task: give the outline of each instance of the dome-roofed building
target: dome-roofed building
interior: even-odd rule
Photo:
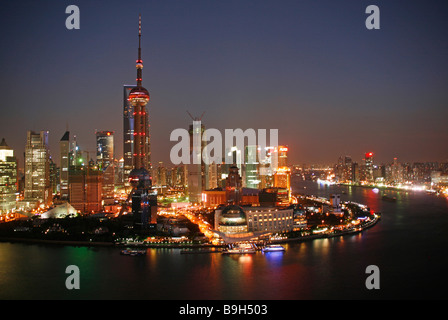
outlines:
[[[228,234],[235,233],[242,233],[247,232],[247,221],[246,214],[242,208],[242,207],[235,205],[230,205],[225,207],[220,210],[216,210],[215,223],[216,229],[221,232]]]

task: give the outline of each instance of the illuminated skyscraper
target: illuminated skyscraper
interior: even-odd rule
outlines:
[[[133,168],[133,156],[134,134],[134,114],[133,116],[134,109],[129,99],[129,94],[132,89],[135,88],[135,85],[124,85],[123,88],[123,150],[124,168],[123,166],[124,174],[124,181],[126,181],[130,173]]]
[[[365,154],[365,181],[369,183],[373,183],[374,182],[373,167],[373,152],[369,152]]]
[[[199,118],[195,118],[190,115],[193,121],[193,124],[189,126],[190,148],[190,163],[188,166],[188,191],[189,201],[192,203],[199,203],[202,199],[202,192],[208,188],[208,165],[205,164],[202,155],[206,142],[204,138],[205,126],[201,122],[202,116]]]
[[[70,154],[70,150],[69,131],[66,131],[59,143],[60,147],[60,190],[61,200],[69,200],[69,168],[70,160],[69,158]]]
[[[102,186],[103,190],[102,194],[104,201],[113,201],[114,197],[115,177],[114,149],[114,132],[110,131],[96,131],[97,151],[97,160],[98,168],[103,174],[103,181]]]
[[[52,198],[50,180],[49,155],[48,137],[49,131],[41,131],[39,134],[28,130],[27,135],[27,141],[25,149],[25,181],[24,200],[29,203],[30,207],[40,204],[45,206],[51,204]]]
[[[9,147],[3,138],[0,144],[0,213],[8,213],[12,211],[16,208],[16,195],[18,187],[17,182],[17,161],[14,155],[14,151]]]
[[[245,147],[246,148],[245,155],[244,153],[245,158],[242,175],[244,183],[243,184],[244,187],[258,189],[260,182],[261,182],[258,171],[258,167],[259,163],[258,158],[258,145],[250,145]]]

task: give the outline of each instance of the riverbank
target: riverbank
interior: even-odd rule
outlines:
[[[116,247],[120,248],[125,247],[155,248],[174,249],[195,249],[199,248],[204,249],[222,248],[226,245],[215,245],[207,243],[199,244],[201,243],[187,243],[189,244],[181,243],[124,243],[106,242],[84,241],[45,240],[43,239],[12,237],[0,237],[0,242],[21,243],[51,245],[73,246],[80,247],[82,246],[87,247]],[[359,233],[375,225],[380,219],[380,217],[376,217],[375,219],[356,228],[348,230],[329,233],[317,234],[269,241],[272,243],[278,244],[308,241],[317,239],[330,238],[354,234]]]

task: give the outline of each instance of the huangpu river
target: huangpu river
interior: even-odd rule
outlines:
[[[268,253],[259,252],[249,255],[223,255],[219,253],[201,254],[180,254],[181,249],[147,249],[147,255],[135,257],[120,255],[120,248],[97,248],[0,242],[0,300],[39,299],[101,299],[188,300],[235,300],[364,299],[446,299],[448,258],[448,199],[420,192],[387,190],[387,194],[397,198],[396,203],[382,200],[383,191],[377,192],[369,188],[340,186],[327,186],[308,181],[295,181],[293,191],[305,194],[327,197],[332,193],[340,193],[343,201],[349,200],[365,204],[373,210],[382,212],[382,219],[374,226],[358,234],[286,244],[286,252]],[[70,265],[76,265],[80,271],[80,289],[68,290],[65,285],[68,275],[65,268]],[[377,266],[379,270],[379,289],[367,289],[366,284],[367,275],[366,268],[371,265]]]

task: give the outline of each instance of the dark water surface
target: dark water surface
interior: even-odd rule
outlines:
[[[424,193],[397,191],[388,191],[388,195],[397,197],[397,202],[387,202],[371,189],[339,186],[323,186],[308,181],[295,184],[295,191],[327,197],[334,192],[342,193],[342,200],[350,200],[367,204],[371,209],[382,213],[382,220],[375,226],[359,234],[286,245],[287,251],[283,253],[258,253],[251,255],[237,256],[214,254],[180,254],[180,249],[148,249],[147,255],[139,257],[121,256],[119,248],[93,248],[0,243],[0,299],[214,299],[427,299],[446,299],[448,258],[448,200]],[[68,290],[64,284],[68,275],[65,271],[68,265],[77,265],[80,270],[80,290]],[[368,265],[377,265],[380,271],[380,290],[368,290],[365,285]]]

